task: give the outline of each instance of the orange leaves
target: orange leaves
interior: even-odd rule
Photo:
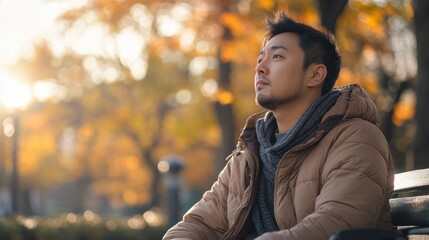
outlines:
[[[360,25],[360,26],[366,29],[367,29],[367,34],[370,34],[375,37],[379,39],[383,38],[385,34],[385,28],[383,24],[384,17],[385,17],[383,12],[379,11],[372,11],[371,14],[360,13],[359,16],[359,21],[364,24]]]
[[[223,13],[220,18],[221,22],[226,28],[230,29],[233,35],[235,36],[239,36],[243,35],[245,31],[243,26],[242,21],[238,15],[227,12],[228,13]]]
[[[399,126],[403,125],[404,122],[413,118],[415,112],[415,108],[414,106],[407,103],[401,102],[400,102],[394,106],[394,114],[392,118],[393,123],[397,126]]]
[[[260,26],[256,25],[253,18],[247,16],[229,12],[225,12],[220,15],[220,21],[225,31],[230,31],[232,36],[224,36],[220,43],[220,54],[221,60],[225,62],[244,63],[253,65],[259,52],[263,35],[263,26],[262,28],[263,19],[259,20]]]
[[[377,79],[375,75],[369,72],[365,73],[362,73],[354,72],[347,68],[343,68],[340,73],[340,75],[336,83],[336,86],[339,86],[347,84],[357,83],[359,84],[367,90],[369,94],[373,95],[377,93],[380,89],[378,85]]]
[[[234,42],[228,41],[229,42],[224,41],[222,44],[220,56],[222,60],[222,61],[226,62],[230,62],[234,60],[236,51],[236,47]]]
[[[123,197],[124,202],[128,205],[134,205],[138,203],[138,196],[137,192],[131,189],[128,189],[124,191],[122,195]]]
[[[408,91],[404,93],[403,94],[399,102],[395,105],[393,110],[394,110],[392,118],[393,123],[397,126],[401,126],[402,125],[407,121],[413,118],[415,113],[415,107],[416,99],[414,94],[412,91]]]
[[[234,100],[234,96],[232,92],[230,91],[220,89],[219,92],[218,90],[214,96],[214,97],[220,104],[225,105],[232,104]]]
[[[405,7],[405,15],[407,19],[407,20],[411,21],[413,19],[414,15],[414,11],[413,7],[409,4],[408,3]]]
[[[41,118],[31,117],[31,122],[23,122],[23,130],[32,134],[22,138],[21,159],[23,179],[32,176],[42,175],[46,178],[43,183],[53,184],[61,180],[52,166],[65,168],[71,179],[81,175],[85,166],[95,180],[91,188],[94,193],[108,197],[114,206],[147,203],[150,198],[151,170],[144,164],[138,148],[151,148],[154,161],[164,155],[174,152],[183,156],[187,162],[186,177],[189,184],[205,188],[208,180],[207,175],[213,171],[214,149],[220,144],[221,135],[210,105],[214,102],[224,105],[234,104],[238,119],[242,120],[257,109],[254,104],[253,79],[255,63],[260,50],[264,29],[263,24],[265,15],[276,9],[288,11],[292,17],[315,26],[319,25],[319,14],[313,0],[295,1],[256,0],[248,1],[222,1],[229,7],[221,8],[216,1],[203,2],[185,18],[180,20],[184,31],[173,36],[151,35],[140,59],[149,65],[146,78],[138,83],[130,79],[126,81],[95,85],[81,94],[75,105],[59,103],[57,108],[45,111],[47,117]],[[339,41],[345,66],[336,85],[359,83],[373,96],[383,90],[378,86],[380,54],[388,50],[386,17],[397,14],[411,20],[413,13],[411,5],[397,6],[387,1],[351,1],[339,19],[336,36]],[[80,67],[86,56],[79,55],[56,60],[46,45],[41,49],[36,49],[32,71],[23,71],[45,78],[59,79],[71,86],[83,84],[85,79],[91,78],[90,69]],[[143,26],[128,16],[132,7],[138,0],[124,1],[97,0],[87,8],[87,12],[96,14],[97,20],[109,26],[112,34],[115,28],[126,25],[130,27]],[[215,82],[216,76],[215,62],[200,64],[214,67],[203,67],[210,70],[193,75],[189,73],[190,62],[197,57],[215,59],[218,48],[222,62],[232,62],[231,83],[227,85],[208,83],[205,87],[205,99],[197,93],[199,83],[207,78]],[[76,124],[76,148],[69,163],[56,156],[59,133],[70,124]],[[185,88],[189,90],[192,96],[191,104],[172,105],[171,113],[161,117],[158,110],[159,103],[170,100],[169,94]],[[414,116],[414,101],[404,99],[395,106],[393,120],[396,125],[400,125]],[[166,4],[162,1],[147,1],[148,17],[170,12],[170,7],[178,7],[181,1]],[[121,68],[122,76],[131,76],[119,58],[100,59]],[[81,11],[71,11],[62,17],[71,22],[83,15]],[[141,29],[141,34],[148,34],[152,21],[142,24],[149,28]],[[123,133],[132,131],[138,142]],[[223,30],[229,31],[230,35],[220,40]],[[158,134],[163,136],[153,146],[152,141]],[[384,7],[377,6],[380,2],[386,2]],[[165,124],[164,129],[160,129],[161,123]],[[51,66],[52,61],[59,64]],[[48,122],[55,123],[46,127]],[[232,11],[221,13],[225,9]]]
[[[269,11],[273,9],[274,9],[275,5],[275,4],[274,0],[257,0],[257,5],[258,5],[264,9],[264,10]]]

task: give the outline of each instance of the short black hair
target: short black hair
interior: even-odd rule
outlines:
[[[264,42],[264,46],[273,37],[279,34],[287,32],[296,33],[299,37],[299,45],[304,52],[304,69],[307,69],[308,66],[313,63],[324,64],[327,69],[327,74],[322,87],[322,95],[323,95],[331,91],[339,75],[341,64],[341,57],[339,54],[338,48],[333,34],[328,32],[324,33],[314,28],[302,23],[297,22],[290,18],[282,10],[274,13],[274,18],[266,18],[266,30]]]

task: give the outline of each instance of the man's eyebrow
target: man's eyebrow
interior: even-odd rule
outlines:
[[[281,49],[288,51],[289,49],[286,47],[282,45],[275,45],[273,46],[272,46],[268,49],[272,51],[274,50]],[[264,50],[263,48],[260,52],[260,55],[264,54]]]
[[[280,45],[273,45],[275,46],[271,46],[270,49],[271,50],[283,49],[287,51],[288,51],[288,48],[284,46]]]

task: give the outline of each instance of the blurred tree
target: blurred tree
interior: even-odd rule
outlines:
[[[112,208],[122,208],[146,205],[150,207],[160,204],[162,193],[157,163],[161,157],[171,154],[181,155],[186,161],[185,175],[189,185],[204,191],[225,164],[224,160],[234,147],[238,133],[237,124],[242,125],[248,115],[260,109],[254,103],[253,77],[256,59],[262,44],[264,18],[275,10],[286,10],[291,16],[309,24],[335,32],[345,64],[337,84],[358,82],[369,91],[382,111],[390,114],[387,119],[395,129],[402,126],[401,138],[412,115],[413,104],[405,101],[402,93],[396,98],[390,97],[405,79],[412,79],[412,74],[399,72],[405,64],[396,60],[402,57],[393,47],[402,41],[398,36],[407,36],[411,14],[407,2],[338,0],[334,3],[322,0],[280,1],[271,0],[201,1],[186,0],[176,1],[114,1],[93,0],[80,8],[68,11],[59,19],[54,31],[39,42],[14,69],[24,79],[31,79],[35,85],[51,88],[49,99],[33,106],[26,114],[21,141],[23,145],[23,172],[26,186],[35,185],[42,189],[48,189],[60,182],[77,182],[77,202],[72,208],[78,211],[90,206],[97,197],[108,199]],[[400,146],[395,139],[399,133],[392,131],[391,145]]]
[[[379,2],[350,0],[343,13],[338,20],[336,35],[343,58],[343,68],[339,78],[338,84],[357,82],[366,88],[376,103],[381,113],[381,128],[391,146],[398,171],[410,170],[412,166],[412,158],[410,158],[411,142],[413,131],[411,131],[414,105],[412,98],[413,92],[412,86],[415,73],[415,62],[412,25],[411,21],[413,13],[409,1],[387,1]]]
[[[337,0],[333,1],[325,0],[318,0],[319,12],[320,10],[321,25],[323,26],[329,31],[334,34],[335,34],[336,30],[336,25],[338,18],[342,12],[343,12],[344,8],[348,2],[348,0]]]
[[[160,203],[160,174],[157,169],[157,161],[163,154],[184,153],[180,141],[187,140],[186,146],[199,142],[200,149],[196,153],[213,150],[213,136],[205,137],[206,133],[192,129],[196,125],[210,129],[210,116],[203,108],[198,117],[189,116],[189,110],[184,117],[185,123],[180,118],[180,112],[186,104],[205,103],[189,90],[193,88],[188,76],[188,61],[178,49],[178,37],[168,36],[175,28],[170,28],[170,23],[181,24],[182,19],[173,19],[171,14],[178,13],[183,18],[190,6],[157,1],[145,6],[133,1],[120,2],[112,1],[93,1],[92,4],[66,12],[58,24],[58,32],[35,47],[33,55],[16,66],[16,73],[35,82],[48,82],[54,85],[56,92],[61,89],[56,111],[42,113],[50,115],[54,112],[59,113],[63,124],[49,126],[59,135],[67,128],[72,128],[76,136],[76,149],[69,167],[72,172],[68,175],[73,179],[77,179],[79,203],[73,210],[78,211],[83,210],[88,197],[95,193],[113,198],[113,205],[136,205],[144,203],[149,207],[156,206]],[[175,131],[181,135],[171,136],[163,129],[178,122],[190,127],[181,127],[187,132]],[[204,160],[196,162],[196,167],[210,163],[210,156]],[[168,120],[171,109],[177,111],[172,120]],[[134,163],[134,159],[140,159],[140,164]],[[104,166],[103,162],[108,162],[110,166]],[[41,159],[40,154],[32,157]],[[200,138],[208,138],[202,142]],[[39,168],[31,168],[34,172]],[[200,180],[200,184],[206,183]]]
[[[416,120],[416,133],[414,141],[414,160],[416,169],[429,168],[429,150],[427,146],[427,142],[429,138],[429,128],[428,124],[429,120],[429,111],[428,113],[429,105],[429,70],[427,67],[429,63],[429,45],[427,44],[429,40],[429,17],[427,13],[429,10],[429,2],[422,0],[413,0],[414,14],[414,22],[417,46],[416,52],[417,52],[418,71],[417,76],[417,84],[416,88],[417,94],[417,100],[415,120]]]

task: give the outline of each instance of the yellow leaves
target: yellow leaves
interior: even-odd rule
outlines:
[[[379,87],[376,76],[372,73],[370,72],[362,74],[363,73],[356,73],[347,68],[343,68],[340,73],[339,77],[335,85],[338,86],[349,84],[356,83],[360,84],[369,94],[373,95],[377,93],[378,90],[379,92]]]
[[[220,56],[223,62],[228,62],[233,61],[244,62],[252,59],[253,64],[256,58],[255,53],[259,53],[260,44],[263,37],[263,30],[262,26],[257,28],[255,26],[251,21],[251,20],[239,15],[230,13],[223,13],[220,18],[222,23],[225,28],[231,31],[232,35],[231,39],[224,39],[220,44]]]
[[[360,13],[359,15],[359,19],[361,23],[362,23],[359,28],[366,29],[367,34],[369,34],[376,38],[381,39],[384,37],[385,33],[385,28],[383,24],[384,17],[385,17],[383,12],[381,11],[372,11],[371,14],[364,13]]]
[[[413,19],[414,15],[414,10],[411,4],[407,4],[405,7],[405,15],[407,19],[407,20],[411,21]]]
[[[217,100],[220,104],[225,105],[232,104],[234,101],[234,96],[232,92],[227,90],[219,89],[213,96],[215,100]]]
[[[257,5],[258,5],[264,9],[264,10],[268,11],[272,10],[275,6],[275,4],[274,0],[257,0]]]
[[[340,72],[338,79],[335,85],[338,86],[349,84],[355,82],[355,77],[352,72],[348,69],[347,68],[343,68]]]
[[[401,126],[407,120],[411,119],[414,115],[415,111],[414,106],[412,106],[408,104],[400,102],[394,106],[394,113],[392,117],[392,119],[393,123],[397,126]]]
[[[362,82],[362,86],[368,91],[368,93],[372,95],[376,93],[379,89],[378,83],[375,77],[368,74],[369,78]]]
[[[32,174],[37,171],[40,164],[40,162],[43,158],[45,151],[51,152],[55,152],[56,142],[52,135],[44,133],[45,134],[39,134],[38,136],[22,137],[21,140],[22,145],[20,146],[21,154],[20,152],[21,162],[21,170],[23,174]]]
[[[233,42],[223,42],[222,45],[221,49],[220,56],[223,62],[231,62],[234,58],[236,54],[235,51],[235,47]]]
[[[237,64],[243,63],[252,66],[256,63],[256,60],[260,50],[262,35],[255,31],[252,35],[230,41],[226,41],[222,42],[220,52],[220,56],[223,62],[230,62],[232,61]]]
[[[186,176],[187,182],[192,182],[194,186],[197,186],[203,189],[207,189],[207,185],[212,184],[210,178],[213,173],[214,162],[216,158],[214,156],[210,150],[202,147],[196,148],[183,154],[186,160],[186,167],[183,173]]]
[[[22,164],[23,179],[30,174],[47,176],[49,170],[40,171],[41,163],[46,163],[47,153],[53,153],[49,157],[61,167],[61,157],[56,156],[58,149],[58,135],[67,124],[76,124],[76,148],[68,165],[64,166],[72,178],[82,173],[85,166],[96,182],[91,187],[93,191],[110,199],[115,206],[145,203],[150,199],[150,171],[138,154],[134,144],[150,146],[154,135],[162,135],[159,145],[152,148],[155,162],[159,157],[173,152],[184,156],[187,163],[186,179],[189,184],[205,188],[209,184],[207,176],[213,171],[214,151],[221,141],[220,131],[210,106],[211,100],[224,105],[235,104],[238,119],[243,119],[257,109],[254,104],[253,81],[254,67],[263,36],[263,11],[270,12],[274,9],[287,9],[294,18],[317,27],[319,23],[319,16],[314,1],[291,1],[258,0],[254,1],[239,1],[248,11],[229,8],[235,12],[219,13],[216,5],[203,7],[199,5],[189,20],[183,21],[185,31],[179,36],[165,38],[155,34],[146,45],[147,61],[150,67],[147,78],[135,85],[134,81],[126,81],[122,84],[114,82],[102,91],[96,90],[100,85],[94,86],[94,90],[82,95],[74,111],[67,110],[72,104],[59,105],[58,110],[43,113],[54,117],[36,118],[31,115],[31,121],[22,129],[32,126],[32,137],[21,138]],[[351,1],[352,8],[347,8],[340,18],[336,38],[343,40],[340,44],[346,67],[342,69],[337,85],[360,83],[372,96],[380,91],[374,69],[379,60],[378,53],[386,40],[386,17],[399,14],[412,18],[413,12],[410,3],[401,9],[388,2],[385,8],[375,6],[374,1],[364,1],[373,5],[369,7],[359,1]],[[234,63],[232,83],[228,86],[208,85],[206,99],[192,91],[192,96],[202,97],[189,104],[177,106],[168,113],[166,119],[157,118],[157,101],[163,101],[165,96],[182,88],[198,91],[193,85],[204,78],[214,79],[216,72],[214,68],[195,78],[187,73],[187,64],[196,54],[204,57],[213,56],[219,48],[221,61]],[[96,0],[97,14],[109,26],[114,26],[113,20],[123,11],[129,14],[128,7],[121,8],[122,1]],[[69,76],[66,80],[75,80],[69,84],[77,84],[88,77],[78,63],[47,69],[51,71],[61,70],[60,74],[47,73],[42,76]],[[394,122],[398,126],[414,115],[414,107],[410,102],[402,101],[395,106]],[[140,139],[136,143],[121,133],[121,129],[134,132]],[[224,28],[231,32],[231,39],[218,42]],[[68,12],[68,18],[78,18],[79,12]],[[51,54],[40,52],[45,57],[41,60],[51,60]],[[114,65],[122,66],[120,61],[110,59]],[[166,4],[157,7],[167,10]],[[366,44],[370,44],[372,48],[362,48]],[[164,123],[164,129],[160,130],[160,123]],[[45,126],[47,122],[55,123],[50,126]],[[53,61],[39,61],[46,64]],[[53,170],[50,174],[61,172]],[[53,177],[48,180],[54,184]],[[236,12],[247,13],[241,15]]]
[[[415,105],[416,101],[414,93],[410,91],[406,91],[408,92],[403,93],[399,102],[394,106],[392,119],[393,123],[397,126],[401,126],[407,121],[413,118],[415,113]]]
[[[227,28],[231,30],[232,34],[235,36],[239,36],[244,34],[245,32],[242,22],[242,21],[239,16],[231,13],[223,13],[220,18],[221,23]]]
[[[205,141],[209,146],[214,147],[218,146],[218,145],[220,141],[220,137],[219,128],[217,127],[211,127],[207,129],[204,136],[205,140]]]
[[[149,170],[141,168],[140,161],[136,156],[125,154],[108,160],[109,161],[108,168],[105,173],[102,172],[98,173],[103,175],[103,180],[99,183],[95,184],[93,190],[99,194],[117,197],[116,202],[118,204],[132,205],[145,203],[149,199],[148,195],[149,191],[147,187],[149,184],[149,178],[142,178],[142,176],[150,176]]]
[[[128,189],[124,191],[122,195],[124,202],[128,205],[134,205],[138,203],[138,195],[135,190],[130,189]]]

